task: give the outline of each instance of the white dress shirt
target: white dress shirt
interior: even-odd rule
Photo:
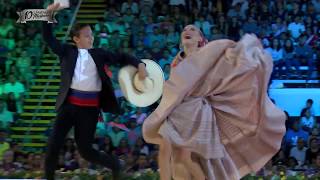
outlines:
[[[71,88],[77,90],[84,91],[97,92],[101,91],[102,87],[102,83],[100,77],[99,77],[96,65],[92,58],[87,49],[78,49],[79,52],[75,68],[73,77],[72,79]]]

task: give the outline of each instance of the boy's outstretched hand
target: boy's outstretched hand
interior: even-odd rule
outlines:
[[[58,11],[62,9],[63,9],[60,5],[60,3],[54,3],[49,5],[48,4],[47,10],[50,11]]]
[[[138,75],[140,80],[145,80],[145,79],[148,75],[146,69],[146,67],[144,63],[140,63],[138,67]]]

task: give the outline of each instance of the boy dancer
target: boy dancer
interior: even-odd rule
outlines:
[[[47,179],[54,179],[54,174],[58,159],[59,152],[64,142],[65,137],[73,126],[75,130],[75,139],[79,151],[83,158],[93,163],[99,164],[112,170],[114,179],[118,179],[120,168],[119,160],[114,156],[102,153],[92,148],[93,141],[99,114],[101,109],[106,112],[115,113],[119,113],[120,110],[114,94],[110,78],[108,76],[108,65],[113,64],[119,64],[123,66],[129,64],[138,68],[139,77],[142,81],[146,76],[145,64],[134,57],[126,54],[109,52],[99,48],[92,48],[94,38],[90,26],[83,24],[76,24],[71,33],[71,37],[76,45],[62,44],[54,37],[52,30],[52,24],[43,23],[43,38],[55,54],[59,55],[61,70],[61,84],[59,93],[56,104],[57,116],[48,144],[48,148],[45,161],[45,175]],[[54,11],[61,9],[59,3],[48,5],[47,10]]]

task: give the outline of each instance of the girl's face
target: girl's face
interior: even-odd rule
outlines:
[[[187,25],[183,30],[183,32],[181,34],[181,41],[183,46],[188,45],[192,45],[199,44],[200,41],[201,43],[202,37],[200,34],[200,30],[196,27],[193,25]]]

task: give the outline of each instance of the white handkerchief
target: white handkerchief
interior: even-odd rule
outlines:
[[[69,0],[54,0],[54,3],[59,3],[60,5],[60,7],[65,8],[69,8],[70,4]]]

